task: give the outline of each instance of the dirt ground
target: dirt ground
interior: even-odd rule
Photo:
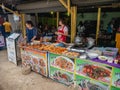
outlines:
[[[22,75],[21,70],[21,66],[17,66],[14,64],[8,61],[7,56],[7,51],[5,50],[0,50],[0,90],[73,90],[72,88],[56,82],[52,80],[45,78],[38,74],[34,72],[32,72],[28,75]]]

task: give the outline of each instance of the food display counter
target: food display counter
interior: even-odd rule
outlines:
[[[70,85],[74,84],[78,86],[78,90],[120,90],[120,64],[119,64],[114,61],[116,63],[106,62],[108,61],[103,59],[105,59],[105,57],[102,57],[103,60],[101,60],[98,57],[93,59],[88,58],[84,59],[80,59],[80,57],[82,54],[83,53],[72,52],[74,51],[69,51],[68,49],[60,47],[57,47],[53,45],[46,45],[40,44],[42,45],[37,45],[27,46],[27,48],[22,49],[21,53],[22,57],[22,62],[23,66],[27,65],[31,65],[32,66],[32,70],[42,74],[42,75],[47,76],[52,79],[58,82],[62,83],[66,85]],[[107,55],[109,55],[108,53]],[[114,55],[115,57],[115,54]],[[118,63],[118,60],[117,61]]]
[[[24,67],[28,65],[31,66],[31,69],[36,72],[42,75],[47,77],[48,75],[48,67],[47,52],[45,51],[41,51],[29,48],[23,47],[25,48],[22,47],[21,51],[22,65]]]

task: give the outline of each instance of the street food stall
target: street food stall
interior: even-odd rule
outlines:
[[[27,66],[27,65],[31,66],[32,70],[50,78],[58,82],[62,83],[66,85],[70,85],[75,84],[79,86],[77,87],[81,90],[80,88],[85,89],[83,88],[88,88],[91,90],[98,90],[96,89],[103,90],[119,90],[120,88],[120,56],[118,55],[117,54],[118,50],[117,48],[103,47],[94,47],[91,49],[85,49],[84,52],[80,50],[76,51],[72,51],[70,50],[70,46],[66,47],[61,47],[57,46],[56,47],[54,43],[48,43],[40,44],[36,43],[31,45],[22,45],[21,48],[22,64],[23,66]]]
[[[68,10],[68,14],[72,13],[71,14],[71,43],[73,44],[67,44],[66,47],[60,47],[55,43],[48,43],[50,42],[44,43],[32,43],[28,45],[21,45],[22,62],[23,66],[27,66],[27,65],[31,66],[32,70],[50,78],[55,81],[62,83],[66,85],[73,85],[78,86],[78,90],[119,90],[120,88],[120,56],[116,53],[118,53],[118,49],[117,48],[105,47],[94,47],[93,40],[92,41],[92,45],[91,47],[91,42],[87,42],[87,44],[81,42],[80,38],[78,39],[75,38],[76,32],[76,18],[77,10],[75,6],[70,8],[70,5],[63,2],[63,0],[59,0]],[[96,41],[98,38],[100,22],[100,18],[101,8],[98,8],[98,18],[96,36]],[[58,24],[59,12],[57,12],[57,26]],[[33,60],[33,57],[37,57],[38,58],[37,60]],[[41,59],[44,61],[40,61],[42,60],[38,57],[46,57]],[[27,57],[26,59],[26,55],[27,53]],[[69,2],[69,0],[68,0],[68,4]],[[88,41],[90,41],[89,38]],[[40,68],[43,67],[42,69]]]
[[[117,48],[105,47],[86,47],[90,45],[86,45],[77,40],[76,41],[77,46],[73,43],[75,38],[76,32],[76,25],[77,7],[75,6],[70,7],[70,0],[68,0],[67,5],[63,0],[59,0],[63,6],[67,9],[68,9],[68,15],[71,14],[71,44],[66,45],[66,47],[60,47],[55,43],[46,43],[34,42],[27,44],[20,45],[21,51],[22,65],[23,67],[30,66],[32,70],[44,76],[52,79],[58,82],[62,83],[66,85],[71,85],[73,84],[77,86],[79,90],[120,90],[120,56],[116,53],[118,53],[118,49]],[[98,19],[97,24],[96,39],[96,43],[97,45],[97,41],[99,32],[101,8],[99,6],[98,11]],[[23,33],[24,37],[26,35],[25,30],[25,15],[21,13],[22,23]],[[57,12],[57,26],[58,24],[59,12]],[[8,45],[10,47],[12,52],[12,47]],[[119,42],[118,42],[117,46],[119,46]],[[119,39],[115,40],[119,41]]]

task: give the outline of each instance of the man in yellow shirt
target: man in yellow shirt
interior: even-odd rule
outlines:
[[[6,36],[7,38],[9,36],[12,29],[11,24],[11,23],[6,20],[3,24],[5,30]]]

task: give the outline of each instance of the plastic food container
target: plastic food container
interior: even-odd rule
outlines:
[[[97,58],[98,56],[98,54],[96,53],[91,52],[87,52],[88,57],[91,59]]]
[[[118,60],[116,58],[114,61],[115,64],[118,64]]]
[[[105,56],[107,56],[116,57],[116,56],[118,52],[118,48],[112,48],[108,47],[104,49],[103,54]]]

